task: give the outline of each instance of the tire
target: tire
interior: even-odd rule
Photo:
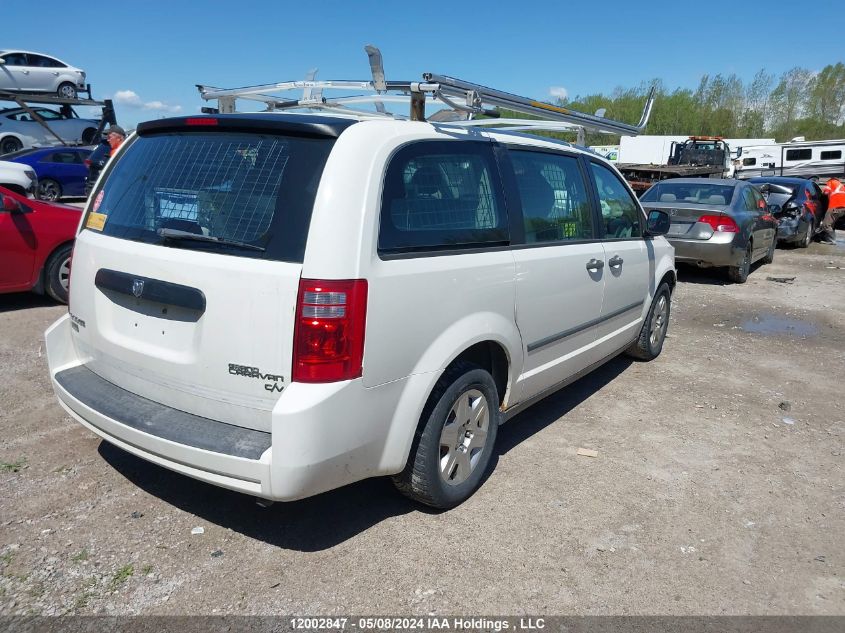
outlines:
[[[777,239],[778,238],[774,237],[768,251],[762,260],[762,264],[766,265],[773,263],[774,256],[777,243]]]
[[[448,369],[437,383],[424,410],[407,465],[393,480],[399,491],[413,500],[440,509],[453,508],[469,498],[479,487],[490,465],[500,420],[499,401],[496,385],[488,372],[471,363],[458,362]]]
[[[62,197],[62,186],[56,181],[50,178],[46,178],[38,181],[38,186],[39,188],[38,193],[39,199],[52,202],[57,201]]]
[[[84,145],[92,145],[96,143],[97,133],[96,128],[86,128],[83,132],[81,136],[81,140]]]
[[[660,355],[665,339],[668,327],[671,310],[671,292],[668,284],[664,282],[659,287],[637,339],[626,351],[627,355],[639,360],[650,361]]]
[[[64,99],[77,99],[77,89],[71,82],[65,82],[60,84],[57,90],[57,97]]]
[[[0,142],[0,155],[1,155],[17,151],[23,149],[23,145],[21,141],[14,137],[4,137]]]
[[[810,245],[812,243],[815,231],[815,224],[813,219],[811,219],[808,224],[807,231],[805,238],[799,242],[798,247],[801,248],[808,248]]]
[[[60,247],[55,251],[50,256],[45,267],[45,282],[44,284],[47,294],[57,302],[64,303],[68,303],[68,297],[70,266],[70,261],[72,250],[72,245],[67,244]]]
[[[750,273],[751,261],[753,254],[752,242],[748,241],[743,260],[738,266],[728,268],[728,277],[735,283],[741,284],[746,282],[749,274]]]

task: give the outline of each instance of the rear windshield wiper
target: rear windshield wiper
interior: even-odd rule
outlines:
[[[204,242],[213,243],[225,246],[231,246],[263,252],[267,250],[263,247],[238,241],[184,231],[176,229],[164,228],[157,229],[157,234],[166,239]]]

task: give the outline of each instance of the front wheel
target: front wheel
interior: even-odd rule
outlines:
[[[743,258],[739,265],[728,268],[728,276],[733,282],[741,284],[746,282],[750,272],[751,262],[753,256],[752,243],[749,241],[746,247]]]
[[[58,97],[64,99],[77,99],[77,89],[73,84],[68,82],[64,82],[58,87],[57,92]]]
[[[661,353],[667,332],[671,306],[671,292],[668,284],[664,282],[658,289],[637,340],[625,351],[629,356],[641,360],[649,361],[654,359]]]
[[[45,286],[47,294],[55,300],[61,303],[67,303],[68,299],[72,249],[72,245],[64,245],[55,251],[48,260],[45,269]]]
[[[62,188],[59,182],[52,179],[46,178],[39,181],[38,185],[39,187],[39,197],[41,200],[53,202],[59,200],[62,194]]]
[[[497,388],[490,373],[473,364],[460,361],[447,370],[438,382],[431,396],[407,464],[404,470],[393,478],[396,487],[407,497],[436,508],[445,509],[457,506],[471,496],[478,488],[491,462],[500,419]]]

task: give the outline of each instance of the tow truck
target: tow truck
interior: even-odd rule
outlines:
[[[732,176],[734,168],[731,158],[729,145],[720,136],[690,136],[686,141],[672,143],[668,161],[666,165],[618,163],[616,166],[639,197],[656,182],[671,178],[723,178]]]

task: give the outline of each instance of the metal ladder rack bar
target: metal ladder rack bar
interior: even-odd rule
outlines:
[[[604,118],[549,104],[446,76],[425,73],[423,76],[426,82],[438,85],[438,90],[450,96],[463,97],[472,92],[476,93],[482,102],[525,114],[536,116],[542,119],[567,123],[576,126],[603,132],[626,135],[637,135],[642,132],[649,118],[654,98],[654,87],[650,92],[640,121],[636,126]]]
[[[380,51],[374,46],[365,46],[372,75],[372,80],[314,80],[316,71],[311,71],[306,80],[291,81],[229,89],[197,85],[202,99],[218,99],[218,109],[206,109],[222,113],[235,113],[235,99],[244,99],[266,103],[268,111],[300,108],[367,117],[384,117],[425,121],[425,106],[428,99],[447,108],[433,115],[431,122],[466,127],[496,126],[500,129],[513,131],[524,130],[576,131],[580,141],[587,130],[605,133],[635,136],[643,132],[651,112],[654,99],[654,87],[649,93],[640,121],[635,125],[584,113],[443,75],[424,73],[420,82],[386,80]],[[399,101],[409,102],[410,110],[408,117],[386,112],[383,103]],[[324,97],[322,90],[351,90],[364,91],[370,94],[345,97]],[[493,106],[536,117],[532,119],[502,119],[498,110],[486,109]],[[303,90],[302,99],[287,99],[267,93],[288,91]],[[348,107],[367,103],[375,107],[375,112]],[[485,115],[493,119],[474,119],[474,115]]]

